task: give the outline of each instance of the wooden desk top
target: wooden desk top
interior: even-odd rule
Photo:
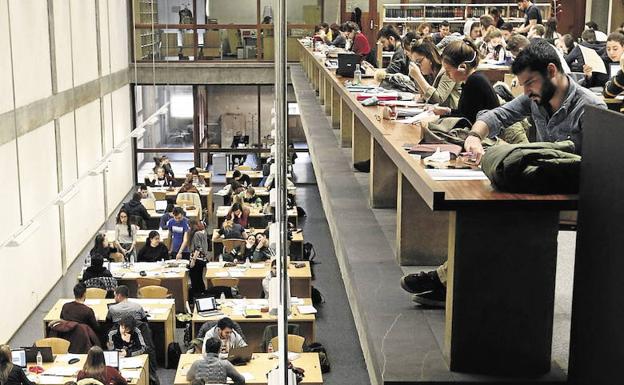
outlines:
[[[185,209],[187,219],[188,218],[197,218],[199,215],[199,210],[200,209],[196,208],[193,210]],[[157,219],[161,218],[164,213],[157,213],[156,210],[152,209],[147,209],[147,211],[151,218],[153,218]],[[181,206],[177,205],[175,206],[179,207]]]
[[[302,242],[304,241],[303,232],[301,229],[298,229],[302,231],[294,232],[292,236],[291,242]],[[220,229],[215,229],[213,230],[212,241],[215,242],[220,243],[222,242],[224,238],[218,236],[219,230]],[[255,228],[254,227],[253,232],[254,235],[260,233],[264,232],[266,230],[263,228]],[[247,229],[248,234],[253,229]],[[215,237],[218,237],[218,238],[215,239]]]
[[[167,188],[165,187],[150,187],[149,189],[153,192],[161,192],[166,193],[167,198],[168,197],[176,197],[180,189],[180,187]],[[205,196],[210,195],[212,191],[212,187],[197,187],[198,190],[200,195]]]
[[[146,278],[159,278],[164,280],[169,279],[182,279],[186,276],[188,271],[186,267],[171,267],[163,266],[158,262],[138,262],[128,268],[122,268],[122,263],[111,263],[111,272],[115,278],[120,279],[127,280],[140,278],[140,271],[146,271]]]
[[[262,179],[264,176],[262,172],[263,171],[249,170],[240,170],[241,173],[247,175],[251,178],[258,179]],[[226,174],[226,179],[233,178],[233,171],[227,171]]]
[[[222,267],[223,263],[221,262],[209,262],[206,266],[206,273],[205,277],[209,280],[212,278],[223,278],[228,277],[237,278],[241,280],[249,279],[260,280],[267,276],[270,270],[270,261],[265,262],[255,263],[251,264],[252,268],[245,268],[244,265],[239,265],[235,267]],[[309,261],[303,261],[295,263],[304,263],[305,267],[297,268],[294,266],[295,262],[291,262],[288,266],[288,276],[292,279],[311,279],[311,271]],[[258,265],[258,268],[253,267]]]
[[[226,316],[239,323],[256,323],[277,322],[277,316],[271,315],[267,312],[261,312],[261,317],[255,318],[246,318],[243,313],[246,308],[253,308],[258,310],[263,306],[268,306],[268,299],[226,299],[225,303],[221,305],[220,310],[223,314],[214,316],[206,317],[201,316],[194,310],[192,321],[202,323],[209,320],[218,320]],[[307,298],[303,299],[292,298],[291,313],[289,320],[296,322],[311,322],[315,321],[315,314],[301,314],[298,310],[297,306],[302,305],[312,305],[311,299]],[[298,303],[292,303],[298,301]]]
[[[148,314],[148,320],[151,322],[166,322],[169,317],[170,313],[174,311],[175,299],[144,299],[130,298],[129,301],[139,303]],[[98,322],[104,322],[108,314],[108,304],[116,303],[114,299],[88,299],[84,303],[94,310],[95,315]],[[56,303],[43,319],[45,323],[60,320],[60,316],[63,305],[68,302],[72,302],[74,299],[59,299]]]
[[[39,384],[62,385],[69,381],[76,381],[76,375],[84,366],[87,355],[85,354],[80,355],[69,354],[65,355],[57,355],[55,361],[50,363],[43,363],[44,373],[49,372],[55,369],[59,369],[70,370],[67,373],[63,372],[62,375],[39,375],[29,374],[29,378],[34,382]],[[133,385],[138,384],[141,371],[147,363],[148,359],[148,355],[142,355],[134,357],[120,359],[120,372],[126,379],[131,378],[128,383]],[[80,358],[79,362],[70,365],[67,361],[71,358]],[[29,364],[30,367],[35,364]],[[146,377],[149,374],[145,373]]]
[[[262,208],[250,205],[246,205],[246,207],[250,208],[250,212],[249,217],[263,217],[266,215],[262,212]],[[216,217],[225,217],[230,210],[231,206],[218,206],[216,210]],[[297,210],[295,206],[287,211],[288,217],[297,217]]]
[[[160,235],[161,242],[165,242],[168,238],[168,230],[163,230],[159,229],[155,230],[147,229],[139,229],[136,236],[137,243],[144,243],[148,236],[151,231],[158,231]],[[109,243],[113,243],[115,240],[115,230],[106,230],[105,234],[106,238]]]
[[[471,208],[507,208],[530,209],[573,210],[577,208],[578,195],[550,195],[520,194],[501,192],[494,189],[488,180],[456,181],[434,181],[426,172],[422,161],[413,159],[403,147],[404,143],[419,143],[422,137],[420,124],[410,125],[386,120],[378,121],[375,117],[377,110],[376,106],[364,107],[356,99],[355,94],[348,91],[344,84],[347,79],[335,74],[335,70],[328,69],[324,64],[325,59],[320,59],[314,56],[310,48],[301,45],[302,49],[310,56],[317,67],[326,74],[326,78],[331,80],[333,87],[388,155],[430,208],[434,210],[453,210]],[[377,83],[372,79],[363,79],[363,84],[368,85]]]
[[[278,361],[272,353],[254,353],[250,362],[243,366],[237,366],[236,368],[239,373],[243,375],[247,374],[246,384],[267,384],[267,373],[271,370],[277,367]],[[318,353],[300,353],[298,358],[292,361],[294,366],[299,367],[305,370],[305,376],[301,384],[317,385],[323,382]],[[189,383],[186,378],[187,373],[193,362],[202,358],[201,354],[183,354],[180,359],[174,382],[174,385],[188,385]]]

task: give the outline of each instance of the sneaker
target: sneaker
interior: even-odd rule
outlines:
[[[416,274],[410,274],[405,276],[401,278],[400,283],[401,287],[406,291],[415,294],[423,293],[426,292],[441,288],[445,286],[441,283],[436,271],[423,272],[420,272]]]
[[[368,160],[355,163],[354,162],[354,167],[357,171],[367,173],[371,172],[370,171],[370,159]]]
[[[446,287],[442,287],[437,289],[423,293],[419,294],[414,294],[412,297],[412,301],[418,304],[434,308],[445,308],[446,294]]]

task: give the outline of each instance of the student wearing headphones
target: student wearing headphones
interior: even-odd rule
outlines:
[[[443,116],[465,117],[472,125],[476,120],[477,113],[482,110],[488,110],[499,107],[499,100],[492,86],[486,76],[481,72],[476,71],[479,61],[479,56],[477,48],[469,38],[464,38],[463,40],[450,43],[444,50],[442,54],[442,62],[444,70],[452,80],[463,83],[461,96],[460,96],[457,109],[452,109],[448,107],[436,107],[432,110],[436,115]]]

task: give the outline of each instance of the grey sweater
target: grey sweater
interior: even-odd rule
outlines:
[[[195,361],[187,373],[187,380],[191,382],[196,379],[202,380],[206,383],[227,383],[227,377],[231,378],[235,385],[241,384],[245,384],[245,379],[234,367],[229,361],[220,359],[217,354],[211,353],[204,353],[202,359]]]

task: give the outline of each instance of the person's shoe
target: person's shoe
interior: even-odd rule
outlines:
[[[445,308],[446,294],[446,288],[442,286],[442,287],[434,290],[423,293],[417,294],[412,295],[412,301],[418,304],[434,308]]]
[[[371,172],[370,171],[370,159],[368,160],[355,163],[354,162],[354,167],[357,171],[367,173]]]
[[[411,274],[401,277],[400,284],[403,289],[411,293],[416,294],[422,293],[442,288],[445,286],[441,283],[436,271],[423,272],[420,272],[416,274]]]

